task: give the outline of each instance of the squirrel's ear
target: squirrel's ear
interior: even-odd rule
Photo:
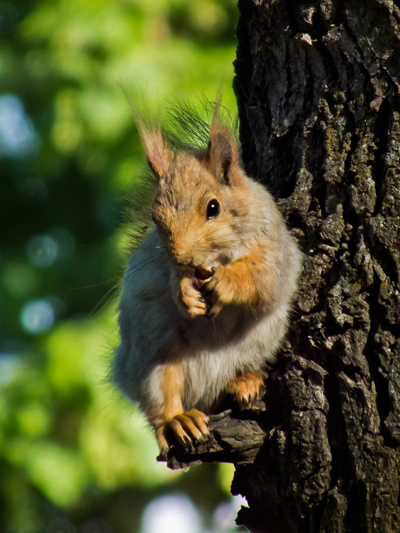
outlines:
[[[148,131],[140,127],[140,133],[148,163],[150,168],[157,180],[159,180],[165,175],[172,164],[174,159],[174,155],[172,151],[166,147],[160,129],[153,131]]]
[[[212,171],[215,177],[219,182],[229,186],[233,186],[237,185],[238,178],[237,174],[239,161],[238,147],[229,130],[226,126],[219,124],[212,124],[210,131],[210,137],[207,152],[207,158],[211,166]]]

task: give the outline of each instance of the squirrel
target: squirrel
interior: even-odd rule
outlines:
[[[241,166],[239,147],[230,128],[215,112],[209,128],[207,148],[173,150],[159,126],[151,128],[138,124],[149,168],[158,182],[152,213],[155,229],[130,257],[123,280],[118,319],[121,341],[113,359],[113,379],[125,395],[139,404],[154,429],[160,450],[160,456],[165,458],[174,441],[184,446],[207,439],[209,435],[208,418],[225,396],[230,394],[243,407],[250,406],[263,392],[263,367],[274,360],[274,355],[287,328],[291,304],[301,267],[301,253],[295,240],[287,228],[271,194],[259,183],[247,176]]]

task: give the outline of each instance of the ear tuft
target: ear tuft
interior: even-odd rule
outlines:
[[[159,180],[165,175],[172,164],[174,159],[174,154],[165,144],[163,137],[162,139],[161,129],[159,128],[153,131],[146,130],[141,126],[139,131],[143,142],[148,164],[156,179]]]
[[[238,165],[239,156],[238,152],[238,148],[227,126],[217,123],[213,123],[210,130],[210,139],[208,145],[207,155],[210,163],[212,171],[217,181],[228,186],[236,186],[236,172]]]
[[[219,152],[220,157],[221,161],[221,165],[224,176],[226,178],[232,164],[233,156],[232,149],[231,145],[226,137],[220,133],[217,133],[215,137],[215,142],[216,148]]]

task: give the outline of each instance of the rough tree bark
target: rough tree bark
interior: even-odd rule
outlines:
[[[267,380],[267,398],[250,412],[229,411],[212,419],[213,439],[209,445],[187,454],[176,449],[169,466],[177,467],[209,460],[233,461],[237,467],[231,491],[245,495],[250,507],[239,512],[239,521],[255,532],[297,533],[330,532],[400,532],[399,482],[400,478],[400,35],[400,1],[385,0],[240,0],[235,86],[239,107],[244,165],[249,174],[263,181],[275,196],[305,252],[305,264],[290,333]]]

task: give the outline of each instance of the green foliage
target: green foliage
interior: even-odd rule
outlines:
[[[164,465],[156,464],[157,446],[143,419],[107,383],[108,359],[117,340],[115,296],[126,256],[127,233],[137,231],[138,221],[124,222],[123,214],[130,196],[145,196],[146,186],[139,179],[143,162],[129,102],[153,115],[163,114],[168,102],[178,99],[197,104],[203,95],[213,100],[219,86],[223,87],[224,101],[234,107],[231,86],[235,48],[234,28],[237,15],[235,0],[152,0],[41,0],[15,0],[0,3],[0,473],[0,528],[2,532],[33,533],[46,530],[47,519],[62,509],[78,521],[98,505],[97,495],[114,494],[129,487],[152,496],[168,483],[176,484],[183,475],[169,472]],[[121,525],[105,504],[101,515],[119,532]],[[217,494],[210,492],[210,510],[223,495],[222,487]],[[227,473],[219,478],[225,491]],[[136,516],[146,501],[130,512]]]

